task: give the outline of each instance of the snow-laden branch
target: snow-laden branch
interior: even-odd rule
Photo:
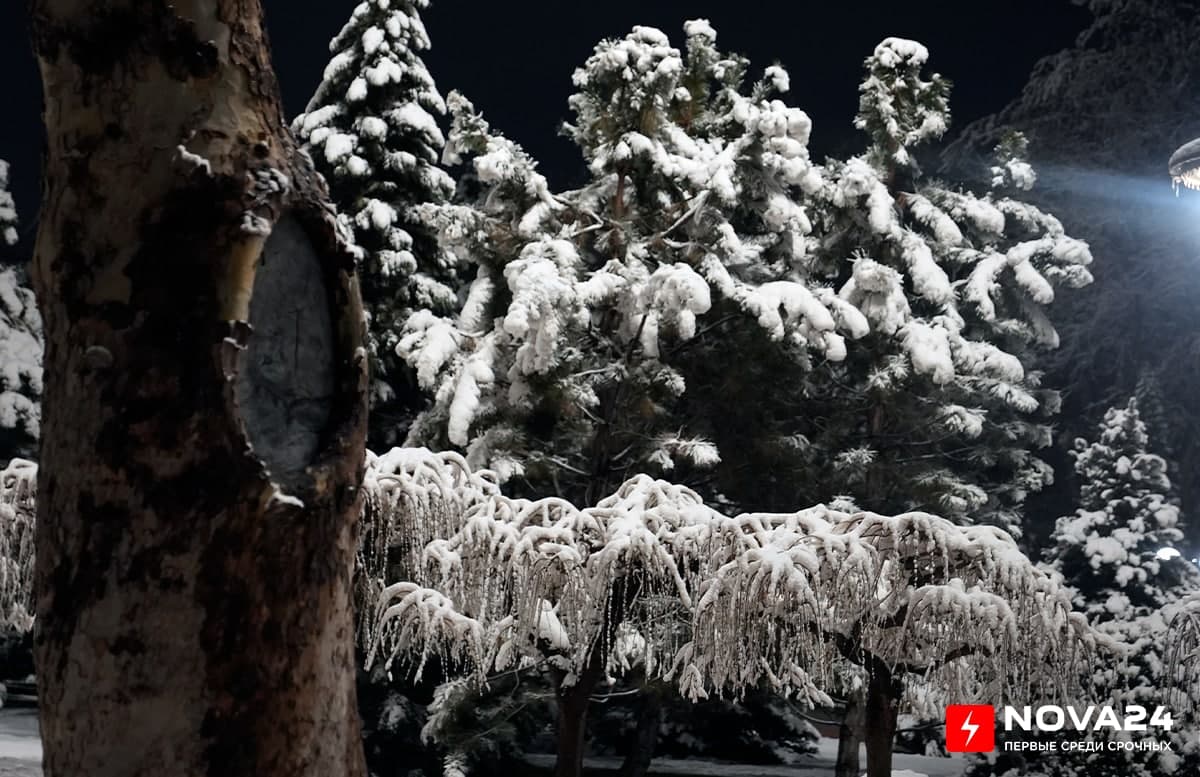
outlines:
[[[364,495],[355,580],[359,638],[365,644],[374,644],[375,605],[389,579],[419,580],[424,547],[435,538],[448,536],[460,528],[463,514],[472,506],[499,492],[494,475],[487,470],[471,471],[463,457],[453,452],[434,453],[422,448],[395,448],[379,456],[369,451],[363,485]]]
[[[415,586],[392,586],[382,596],[372,656],[409,652],[427,657],[433,645],[444,651],[457,633],[470,644],[460,645],[454,659],[474,661],[478,673],[548,661],[572,676],[598,661],[614,674],[640,662],[648,675],[675,680],[683,693],[695,699],[714,690],[740,692],[761,682],[819,703],[850,673],[881,667],[955,699],[1039,698],[1070,692],[1099,642],[1055,578],[1035,567],[1005,532],[991,527],[960,527],[935,516],[916,512],[897,516],[843,512],[820,506],[792,513],[724,515],[706,506],[693,490],[641,475],[626,481],[616,493],[583,510],[557,497],[535,501],[506,498],[489,479],[481,490],[459,459],[418,452],[429,482],[462,484],[468,494],[455,504],[462,512],[441,517],[446,533],[425,546],[421,581],[441,595],[425,594],[417,607]],[[385,481],[392,487],[416,487],[411,503],[423,499],[428,487],[413,479]],[[389,518],[389,532],[404,532],[404,510]],[[459,622],[445,611],[452,600]],[[390,504],[405,504],[406,497],[394,495]]]

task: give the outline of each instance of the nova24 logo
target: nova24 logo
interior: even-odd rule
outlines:
[[[1083,708],[1050,705],[1014,707],[1007,705],[1003,709],[1004,730],[1051,732],[1070,730],[1078,732],[1109,731],[1146,732],[1152,727],[1169,731],[1173,724],[1170,712],[1160,705],[1150,713],[1142,705],[1128,705],[1121,715],[1110,705],[1089,705]],[[951,705],[946,708],[946,747],[949,752],[989,752],[995,749],[995,709],[990,705]]]

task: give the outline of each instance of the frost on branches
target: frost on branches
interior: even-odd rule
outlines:
[[[0,267],[0,464],[13,457],[34,456],[40,431],[40,401],[42,389],[42,323],[32,291],[22,285],[17,269]]]
[[[370,660],[413,662],[418,673],[432,655],[485,676],[495,671],[550,668],[557,678],[561,735],[564,710],[603,682],[639,666],[646,675],[675,682],[683,695],[696,699],[715,691],[738,694],[761,684],[818,705],[855,675],[884,682],[886,693],[874,701],[892,733],[906,684],[927,704],[956,700],[1052,699],[1069,693],[1093,654],[1095,638],[1054,578],[1033,566],[1004,532],[991,527],[962,527],[920,512],[891,517],[867,513],[848,514],[822,506],[791,514],[743,514],[730,518],[712,509],[693,490],[639,474],[593,506],[581,509],[560,498],[513,499],[494,491],[490,475],[477,473],[487,487],[466,486],[468,507],[459,514],[457,530],[427,544],[418,583],[391,584],[380,597]],[[427,470],[426,483],[471,482],[459,459],[409,451],[408,471]],[[404,533],[411,509],[375,512],[367,532]],[[413,495],[380,503],[402,505],[427,499],[428,488],[411,479]]]
[[[437,165],[444,138],[436,118],[445,113],[445,104],[420,56],[431,46],[419,12],[428,7],[428,0],[367,0],[358,5],[346,26],[329,45],[333,56],[305,113],[296,119],[293,126],[331,187],[331,195],[362,251],[361,288],[369,321],[368,332],[373,361],[372,418],[371,441],[385,446],[397,442],[417,405],[414,379],[394,351],[408,316],[414,309],[444,314],[456,310],[460,268],[455,256],[442,250],[416,211],[419,204],[447,202],[454,189],[453,180]]]
[[[474,466],[490,468],[513,487],[532,496],[557,495],[592,504],[637,471],[669,472],[684,482],[703,482],[724,459],[711,437],[714,415],[702,402],[690,405],[689,365],[723,361],[733,373],[740,364],[731,344],[744,341],[788,369],[845,357],[848,339],[867,333],[865,316],[831,289],[809,283],[804,271],[813,240],[803,198],[822,184],[807,152],[810,119],[776,96],[789,85],[786,72],[774,66],[752,81],[745,60],[719,51],[707,22],[688,22],[686,48],[681,52],[657,29],[639,27],[623,38],[603,41],[574,76],[573,121],[566,129],[588,164],[591,179],[577,191],[554,195],[521,148],[494,133],[463,98],[451,98],[452,127],[446,153],[473,166],[482,190],[473,204],[435,209],[444,241],[479,270],[458,315],[417,314],[399,347],[436,401],[414,426],[409,444],[459,448]],[[715,396],[720,378],[699,375]]]
[[[32,462],[13,458],[0,472],[0,628],[27,631],[32,627],[34,609],[33,586],[36,467]]]
[[[1049,483],[1053,472],[1033,452],[1052,441],[1047,417],[1057,411],[1058,394],[1041,388],[1033,357],[1059,343],[1046,311],[1059,289],[1090,283],[1088,245],[1066,235],[1060,221],[1015,197],[1034,182],[1033,170],[1022,160],[1023,141],[1015,135],[997,149],[991,190],[979,195],[924,176],[917,159],[924,146],[941,135],[949,123],[946,82],[937,76],[921,77],[929,53],[919,43],[893,38],[883,41],[867,60],[857,123],[870,140],[863,155],[827,164],[810,210],[820,243],[814,270],[869,322],[871,333],[853,345],[844,361],[824,365],[813,377],[808,417],[821,420],[791,430],[805,440],[795,457],[810,473],[808,481],[824,483],[866,507],[890,512],[923,508],[956,521],[973,520],[996,524],[1020,536],[1020,508],[1027,494]]]
[[[1167,654],[1171,641],[1168,627],[1176,617],[1185,617],[1200,592],[1200,573],[1187,559],[1159,551],[1172,548],[1182,539],[1178,509],[1172,502],[1166,461],[1148,451],[1149,439],[1134,399],[1124,406],[1107,410],[1095,441],[1076,440],[1074,455],[1080,490],[1077,511],[1058,520],[1048,557],[1048,567],[1062,575],[1075,603],[1098,631],[1128,646],[1127,659],[1098,662],[1093,677],[1094,686],[1119,705],[1138,704],[1151,708],[1162,703],[1176,709],[1175,696],[1167,693],[1177,684]],[[1200,764],[1200,742],[1194,722],[1173,728],[1174,752],[1157,754],[1126,751],[1095,753],[1080,774],[1100,773],[1101,769],[1137,777],[1195,770]],[[1072,764],[1060,764],[1052,770],[1055,774],[1075,774]]]

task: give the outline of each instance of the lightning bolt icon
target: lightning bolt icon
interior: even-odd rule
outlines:
[[[970,746],[970,744],[977,732],[980,726],[972,723],[972,716],[973,712],[969,711],[962,723],[961,730],[969,733],[968,734],[965,743],[966,746]]]

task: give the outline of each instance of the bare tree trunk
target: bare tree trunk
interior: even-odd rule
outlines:
[[[662,701],[659,688],[652,682],[647,682],[642,695],[642,706],[639,712],[633,743],[622,765],[620,772],[621,777],[645,777],[653,759],[663,716]]]
[[[835,768],[835,777],[859,777],[862,773],[860,762],[860,746],[863,740],[863,730],[865,723],[865,702],[863,690],[858,689],[848,695],[842,721],[839,728],[838,750]]]
[[[357,777],[365,773],[355,701],[350,586],[366,413],[362,318],[352,258],[336,229],[323,186],[285,129],[257,0],[34,0],[33,31],[45,88],[48,152],[35,275],[47,340],[37,535],[37,664],[47,777],[200,777]]]
[[[867,777],[891,777],[894,741],[897,725],[898,708],[901,689],[900,682],[882,662],[874,661],[868,688],[865,715],[865,737],[867,756]]]

